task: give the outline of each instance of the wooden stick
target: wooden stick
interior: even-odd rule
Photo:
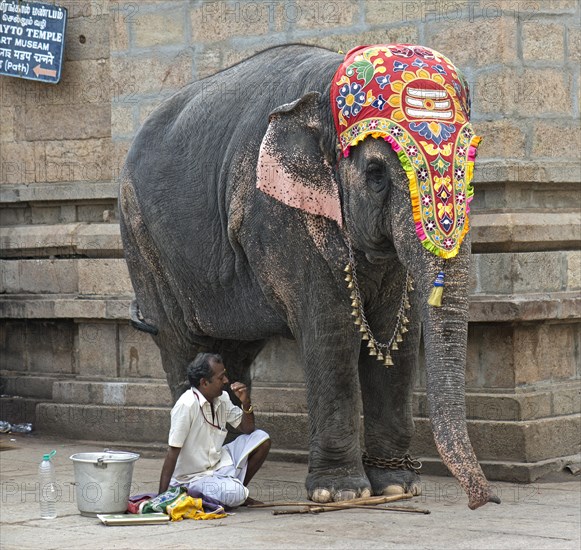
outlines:
[[[314,507],[310,509],[312,513],[318,513],[331,511],[345,509],[362,509],[369,510],[392,511],[398,511],[419,513],[426,514],[430,514],[430,510],[405,507],[392,506],[382,507],[377,506],[355,505],[340,508],[328,507],[320,509]]]
[[[287,515],[300,514],[311,513],[311,509],[307,507],[307,508],[288,510],[273,510],[272,513],[274,515]]]
[[[410,493],[405,493],[400,495],[386,496],[365,497],[353,499],[346,501],[327,503],[317,503],[310,501],[291,502],[279,501],[268,503],[249,505],[248,508],[263,508],[289,506],[306,506],[311,507],[315,506],[322,507],[338,507],[350,505],[366,505],[381,504],[404,499],[409,499],[414,496]]]
[[[324,509],[344,509],[354,507],[362,506],[366,508],[370,506],[411,498],[414,496],[410,493],[405,493],[400,495],[373,497],[366,499],[355,499],[347,501],[319,504],[311,508],[311,510],[320,511]]]
[[[405,507],[398,507],[394,506],[390,507],[383,507],[360,505],[350,505],[352,506],[342,508],[336,507],[314,507],[291,510],[275,510],[271,513],[274,515],[286,515],[310,513],[319,513],[339,510],[354,509],[376,510],[383,511],[408,512],[426,514],[431,514],[430,510]]]

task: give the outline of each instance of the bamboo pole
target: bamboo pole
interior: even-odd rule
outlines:
[[[404,493],[400,495],[385,496],[365,497],[353,499],[347,501],[343,501],[328,503],[317,503],[309,501],[290,502],[286,501],[276,501],[268,503],[258,504],[252,504],[247,507],[250,508],[267,508],[272,507],[295,506],[320,507],[327,507],[338,508],[350,505],[367,505],[382,504],[404,499],[409,499],[414,496],[410,493]]]
[[[389,507],[381,507],[370,505],[350,505],[352,506],[338,507],[308,507],[300,509],[288,510],[273,510],[273,515],[286,515],[310,513],[318,513],[341,510],[356,509],[402,512],[407,512],[425,514],[431,514],[430,510],[414,508],[393,506]]]

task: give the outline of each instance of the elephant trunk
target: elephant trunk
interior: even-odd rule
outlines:
[[[446,282],[442,307],[434,307],[427,304],[427,295],[432,286],[436,271],[433,263],[426,269],[421,277],[416,283],[421,306],[426,360],[427,392],[430,419],[436,447],[444,463],[459,482],[469,498],[469,508],[475,509],[489,502],[501,502],[494,494],[478,462],[469,439],[466,423],[465,390],[465,368],[467,337],[468,297],[467,265],[468,259],[467,255],[446,262]]]

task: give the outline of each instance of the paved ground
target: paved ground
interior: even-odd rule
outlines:
[[[94,518],[79,515],[75,497],[73,465],[69,458],[72,453],[103,450],[101,445],[43,438],[31,435],[1,435],[0,449],[9,445],[17,448],[0,451],[1,509],[0,547],[4,550],[36,548],[49,549],[128,549],[187,548],[318,549],[333,548],[356,549],[384,548],[443,549],[579,549],[581,545],[581,479],[571,476],[565,481],[519,485],[495,482],[495,487],[503,502],[500,506],[490,504],[476,511],[467,509],[467,499],[453,478],[423,477],[423,494],[404,505],[431,510],[431,515],[395,512],[353,510],[314,514],[273,516],[270,509],[238,509],[235,514],[221,520],[203,521],[188,520],[156,526],[106,527]],[[251,495],[264,501],[305,499],[303,483],[307,465],[281,462],[267,462],[252,487]],[[35,486],[38,466],[43,453],[57,449],[56,462],[58,481],[63,494],[58,504],[58,519],[39,520],[38,492]],[[158,454],[145,452],[135,464],[133,479],[134,493],[156,491],[163,458]]]

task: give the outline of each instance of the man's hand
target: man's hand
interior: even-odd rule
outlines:
[[[241,402],[243,412],[242,419],[238,428],[243,433],[248,434],[253,432],[255,428],[254,416],[248,389],[244,383],[236,382],[230,385],[231,389]]]
[[[244,408],[247,409],[250,407],[250,399],[248,389],[245,384],[240,382],[236,382],[230,385],[231,389],[241,402]]]

